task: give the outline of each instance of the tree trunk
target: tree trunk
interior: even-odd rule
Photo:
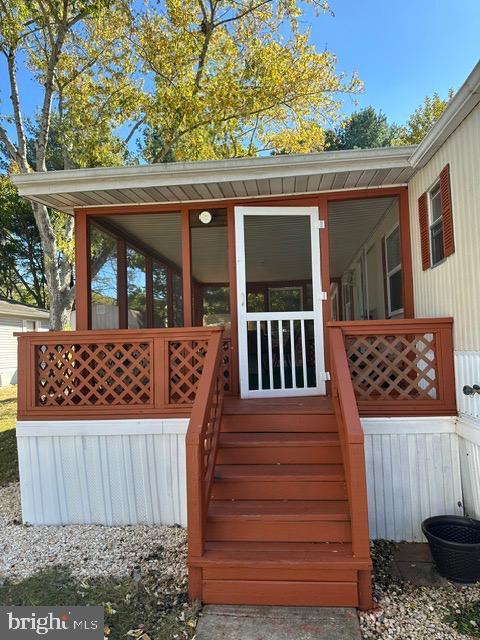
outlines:
[[[50,330],[62,331],[70,327],[70,316],[75,296],[75,289],[72,285],[72,276],[73,266],[66,255],[58,251],[55,233],[46,206],[34,202],[32,205],[35,218],[42,242],[44,257],[44,267],[50,303]],[[66,229],[66,240],[70,239],[73,234],[73,222],[69,220]]]

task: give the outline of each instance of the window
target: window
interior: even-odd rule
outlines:
[[[169,326],[168,303],[168,271],[166,267],[160,263],[154,262],[152,268],[152,285],[153,319],[153,324],[154,328],[164,328]]]
[[[145,328],[147,325],[146,310],[146,263],[145,256],[130,246],[127,246],[126,256],[127,262],[127,293],[128,315],[128,328]]]
[[[92,224],[90,228],[90,262],[91,284],[91,329],[115,329],[119,327],[118,288],[117,277],[117,240],[112,236]]]
[[[36,331],[37,329],[37,325],[36,321],[32,320],[24,320],[24,330],[27,331]]]
[[[440,181],[429,191],[429,227],[430,233],[431,263],[433,267],[444,259],[443,219],[441,202]]]
[[[385,238],[385,271],[387,294],[387,308],[389,317],[399,314],[403,311],[402,276],[401,263],[401,252],[400,229],[398,224]]]

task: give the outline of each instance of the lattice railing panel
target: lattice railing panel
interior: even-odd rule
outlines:
[[[96,342],[82,344],[67,342],[53,344],[49,343],[35,345],[36,375],[36,406],[58,406],[149,405],[152,401],[151,358],[151,343],[146,341],[117,342],[100,343]]]
[[[232,365],[231,352],[231,339],[225,339],[222,344],[222,360],[223,366],[222,371],[224,392],[228,393],[232,391],[232,370],[231,363]]]
[[[367,335],[345,336],[345,344],[350,372],[356,396],[360,400],[384,399],[393,400],[410,400],[421,399],[434,400],[438,398],[437,346],[434,332],[421,334]]]
[[[175,404],[191,404],[194,402],[198,385],[203,369],[204,362],[208,346],[208,340],[183,340],[181,341],[172,341],[168,343],[169,371],[169,402]]]

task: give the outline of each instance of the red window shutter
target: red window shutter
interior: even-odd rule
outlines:
[[[443,226],[444,255],[447,257],[455,252],[454,238],[453,219],[449,165],[448,163],[440,173],[440,192]]]
[[[426,270],[431,267],[430,258],[429,228],[428,217],[428,206],[427,201],[428,195],[426,191],[418,198],[418,208],[420,231],[421,254],[422,264],[422,269]]]

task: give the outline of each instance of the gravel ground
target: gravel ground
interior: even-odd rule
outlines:
[[[16,483],[0,488],[0,578],[23,579],[42,568],[54,565],[67,565],[74,577],[122,577],[138,570],[161,569],[165,574],[177,576],[180,585],[186,581],[186,531],[179,527],[145,526],[108,527],[93,525],[81,525],[57,527],[49,526],[25,526],[21,524],[20,499],[19,487]]]
[[[80,525],[59,527],[49,526],[24,526],[21,521],[19,485],[15,483],[0,488],[0,596],[6,602],[49,604],[103,604],[105,609],[105,637],[111,640],[121,640],[126,637],[157,640],[188,640],[194,636],[199,610],[197,604],[188,602],[186,558],[187,547],[185,530],[179,527],[151,526],[125,526],[113,527]]]
[[[444,618],[453,611],[458,613],[470,603],[480,600],[480,584],[472,586],[457,585],[452,583],[445,587],[418,587],[391,576],[389,570],[394,544],[383,541],[378,541],[372,544],[372,555],[374,563],[374,596],[378,607],[372,612],[360,614],[363,639],[400,640],[465,640],[466,636],[456,631],[451,625],[444,622]],[[475,628],[476,623],[472,621]]]

